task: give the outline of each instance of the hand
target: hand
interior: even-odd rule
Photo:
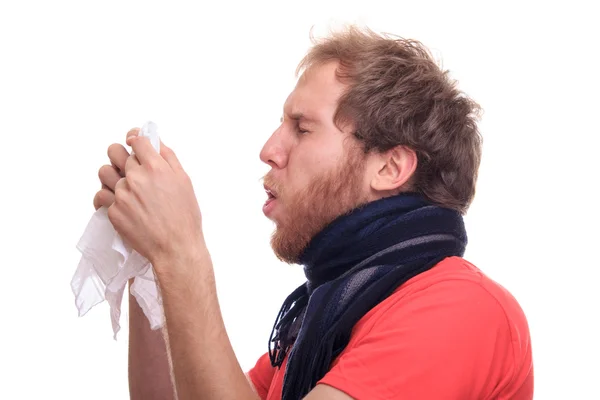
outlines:
[[[98,175],[102,185],[102,188],[96,194],[93,200],[94,207],[97,211],[100,207],[109,207],[113,204],[115,187],[118,180],[125,176],[125,165],[130,153],[120,144],[115,143],[108,147],[108,156],[111,162],[111,165],[103,165],[99,170]]]
[[[128,133],[127,144],[131,146],[135,155],[127,157],[123,169],[117,163],[116,168],[124,173],[125,177],[120,177],[114,186],[114,202],[108,207],[108,217],[121,237],[155,266],[155,271],[159,276],[161,272],[157,270],[157,260],[170,260],[182,258],[193,258],[204,244],[200,211],[191,181],[179,162],[174,152],[162,143],[160,155],[156,152],[147,137],[138,137],[139,130],[133,130]],[[109,187],[116,177],[114,173],[105,168],[107,177],[105,184]]]

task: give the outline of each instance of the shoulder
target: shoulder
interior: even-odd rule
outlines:
[[[443,325],[445,320],[444,315],[450,313],[464,321],[472,321],[473,325],[489,330],[491,321],[495,326],[507,328],[527,328],[526,318],[518,302],[507,289],[485,275],[482,271],[466,260],[458,257],[451,257],[444,260],[430,270],[410,280],[401,286],[391,295],[368,313],[356,326],[354,335],[359,336],[386,323],[407,323],[406,317],[418,318],[420,314],[429,315],[438,325]]]
[[[487,277],[477,268],[461,258],[453,257],[440,262],[436,267],[410,280],[362,318],[355,327],[349,344],[332,366],[330,384],[338,383],[374,398],[392,398],[400,393],[410,393],[418,398],[432,398],[445,392],[448,398],[477,398],[497,388],[510,386],[528,361],[526,356],[530,355],[529,334],[526,320],[516,300],[501,286]],[[365,377],[368,372],[373,378]]]

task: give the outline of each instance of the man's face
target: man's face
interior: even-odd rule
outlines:
[[[276,223],[271,242],[274,252],[284,262],[295,263],[310,240],[335,218],[368,201],[368,184],[364,172],[364,156],[354,137],[335,126],[334,117],[339,98],[345,87],[335,78],[336,62],[309,69],[300,79],[296,87],[286,101],[281,125],[272,135],[261,151],[261,160],[271,166],[271,170],[265,177],[264,181],[269,197],[263,208],[265,215]]]

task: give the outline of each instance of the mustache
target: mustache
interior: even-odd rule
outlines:
[[[281,187],[275,180],[271,175],[267,174],[260,179],[264,185],[268,187],[272,190],[279,195],[281,195]]]

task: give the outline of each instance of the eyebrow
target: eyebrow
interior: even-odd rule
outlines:
[[[317,119],[309,117],[304,114],[300,112],[295,112],[288,115],[293,120],[300,122],[311,123],[317,124],[319,122]],[[283,121],[283,116],[282,119]]]

